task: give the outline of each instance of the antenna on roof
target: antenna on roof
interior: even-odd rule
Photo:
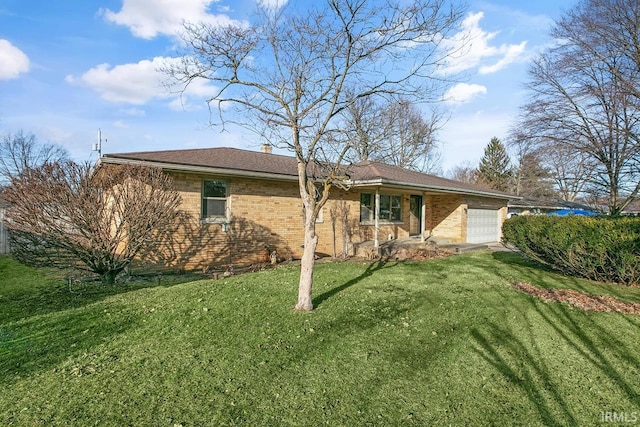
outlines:
[[[98,132],[98,142],[92,145],[92,150],[98,152],[98,156],[100,159],[101,155],[101,150],[102,142],[101,129],[99,129]],[[106,142],[107,142],[106,138],[105,141]]]

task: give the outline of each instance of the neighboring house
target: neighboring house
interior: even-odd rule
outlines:
[[[509,200],[508,205],[508,217],[522,215],[545,215],[550,212],[563,209],[566,209],[566,206],[561,205],[561,203],[557,201],[544,200],[526,197]]]
[[[2,191],[0,189],[0,254],[5,254],[10,252],[8,234],[8,230],[4,223],[5,215],[6,208],[8,207],[8,203],[4,200],[2,195]]]
[[[592,212],[593,208],[581,203],[558,200],[545,200],[523,197],[522,198],[509,200],[508,205],[508,217],[522,215],[543,215],[552,214],[557,211],[563,211],[568,209],[573,210],[582,210]]]
[[[633,200],[622,212],[622,215],[631,216],[640,216],[640,199],[635,199],[637,200]]]
[[[267,260],[274,250],[278,258],[301,257],[303,241],[303,214],[298,184],[296,158],[270,153],[270,146],[258,152],[227,148],[220,148],[105,154],[99,161],[110,164],[137,164],[159,167],[172,176],[176,187],[182,197],[183,215],[177,219],[173,242],[155,262],[184,269],[204,269],[236,264],[248,264]],[[351,254],[355,245],[367,241],[378,244],[386,240],[411,237],[454,243],[476,243],[500,241],[501,226],[507,215],[507,200],[513,196],[464,183],[374,162],[363,162],[348,167],[349,190],[333,188],[329,199],[319,215],[316,231],[319,238],[317,253],[331,254]]]

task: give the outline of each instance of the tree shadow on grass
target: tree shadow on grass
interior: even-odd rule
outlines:
[[[631,402],[640,402],[640,389],[636,381],[630,382],[620,369],[625,364],[631,368],[639,366],[638,348],[631,348],[630,344],[637,344],[636,340],[628,341],[619,339],[619,329],[611,326],[607,327],[599,320],[604,319],[611,321],[621,319],[630,316],[616,313],[597,318],[570,308],[564,304],[550,304],[538,303],[535,310],[557,334],[571,347],[606,377],[610,379]]]
[[[68,372],[60,372],[60,375],[76,375],[89,374],[104,367],[107,363],[116,363],[119,358],[118,354],[91,354],[94,348],[133,327],[136,318],[119,314],[117,307],[111,307],[107,312],[114,312],[110,317],[102,305],[89,310],[63,312],[42,318],[27,319],[11,324],[0,325],[0,384],[9,384],[17,378],[34,373],[47,371],[72,356],[83,355],[91,362],[84,367],[69,367]]]
[[[341,292],[355,285],[364,279],[373,275],[374,273],[383,269],[391,268],[397,265],[396,263],[390,264],[384,261],[377,261],[369,264],[363,273],[356,277],[317,296],[313,300],[314,307],[320,306],[323,302]]]
[[[532,296],[522,295],[503,284],[496,284],[492,292],[486,294],[487,304],[495,304],[498,297],[500,304],[508,307],[523,303],[522,298],[526,299],[524,310],[518,308],[520,321],[527,322],[522,333],[504,323],[489,322],[485,325],[475,327],[471,332],[475,352],[498,371],[505,379],[519,388],[536,410],[543,425],[576,425],[585,422],[576,420],[579,415],[594,423],[602,410],[609,409],[607,405],[632,407],[640,398],[640,389],[627,372],[634,372],[640,361],[637,355],[639,349],[635,338],[624,340],[624,330],[637,331],[640,326],[640,321],[636,316],[613,313],[603,314],[583,311],[562,303],[545,303]],[[609,392],[600,398],[602,408],[592,408],[594,414],[576,413],[569,403],[566,394],[572,391],[563,388],[564,377],[554,371],[547,365],[551,359],[564,360],[571,355],[577,355],[579,359],[566,362],[582,366],[578,375],[598,378],[618,396],[624,396],[627,403],[607,401],[616,398]],[[586,287],[593,292],[594,286],[581,279],[558,275],[557,281],[547,269],[533,264],[515,254],[493,254],[494,258],[504,264],[509,270],[498,267],[489,261],[485,266],[510,282],[515,275],[520,280],[548,287],[567,285],[572,288]],[[566,354],[550,354],[544,352],[555,349],[561,351],[566,348]],[[482,269],[482,260],[475,266]]]
[[[0,300],[0,325],[45,314],[83,307],[102,300],[110,296],[126,293],[145,288],[168,287],[187,282],[202,279],[202,276],[192,275],[158,276],[151,276],[127,283],[121,283],[106,286],[98,282],[85,282],[68,284],[59,272],[53,273],[43,269],[32,269],[31,275],[47,275],[51,274],[51,278],[34,285],[27,283],[9,290],[0,289],[3,295]],[[29,281],[27,275],[21,280]]]
[[[506,328],[491,322],[484,327],[472,329],[471,335],[475,343],[474,350],[477,354],[492,366],[510,383],[520,388],[523,393],[536,409],[543,424],[549,426],[578,425],[564,398],[553,383],[550,370],[537,355],[531,353],[522,340]]]

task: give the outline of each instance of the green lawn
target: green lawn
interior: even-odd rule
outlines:
[[[598,425],[605,411],[640,415],[640,316],[584,312],[563,304],[542,302],[509,287],[511,281],[525,281],[539,286],[575,289],[592,293],[613,295],[628,301],[640,301],[640,290],[568,278],[527,263],[515,254],[484,251],[421,263],[329,263],[316,266],[314,313],[294,313],[298,273],[294,266],[215,281],[143,283],[107,288],[97,285],[71,286],[53,272],[23,268],[4,256],[0,260],[0,425],[118,425],[150,426],[235,425],[348,425]]]

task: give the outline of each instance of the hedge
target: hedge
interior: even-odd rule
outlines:
[[[519,216],[507,220],[503,226],[503,239],[505,243],[511,244],[521,251],[525,256],[566,274],[606,282],[613,282],[627,285],[640,284],[640,218],[623,217],[619,218],[569,216],[565,217],[551,216]]]

